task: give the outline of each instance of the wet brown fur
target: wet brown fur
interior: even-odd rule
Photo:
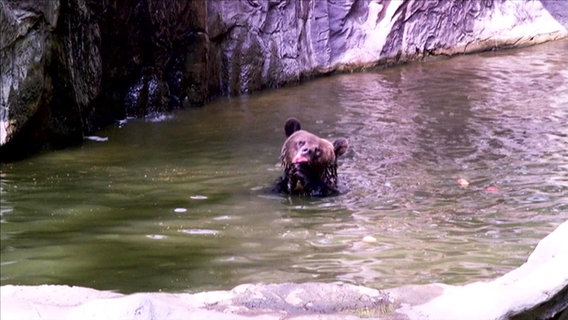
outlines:
[[[320,196],[330,195],[338,193],[337,188],[337,157],[344,154],[348,146],[347,140],[343,138],[339,138],[332,143],[326,139],[321,138],[305,130],[301,130],[301,126],[298,120],[291,118],[285,123],[285,131],[287,138],[282,147],[280,158],[284,171],[284,176],[281,177],[276,187],[276,191],[291,194],[298,194]],[[294,158],[300,155],[309,160],[298,163],[294,163]]]

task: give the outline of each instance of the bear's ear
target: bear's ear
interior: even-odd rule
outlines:
[[[301,128],[300,122],[297,119],[293,118],[289,118],[286,122],[284,127],[286,136],[287,137],[291,136],[294,132],[299,131]]]
[[[347,151],[348,147],[348,140],[344,138],[337,138],[333,143],[334,148],[335,156],[338,157],[342,155]]]

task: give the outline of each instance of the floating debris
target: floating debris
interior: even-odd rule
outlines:
[[[159,240],[167,238],[168,237],[164,235],[152,234],[150,235],[146,235],[147,238]]]
[[[467,187],[470,183],[466,179],[462,178],[458,178],[457,181],[458,184],[463,187]]]
[[[362,242],[370,243],[374,243],[378,241],[377,240],[375,237],[371,236],[367,235],[369,236],[365,236],[362,238]]]
[[[182,213],[187,212],[187,209],[185,208],[176,208],[175,207],[174,212],[178,213]]]
[[[194,235],[216,235],[220,232],[216,230],[206,229],[183,229],[179,231],[183,232],[182,233]]]
[[[85,139],[88,140],[99,142],[104,142],[108,141],[108,137],[92,136],[85,136]]]
[[[207,196],[199,195],[194,195],[189,197],[194,200],[204,200],[209,198]]]

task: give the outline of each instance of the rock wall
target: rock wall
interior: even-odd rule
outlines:
[[[0,127],[0,161],[11,161],[46,148],[57,148],[81,142],[84,134],[127,116],[144,117],[180,108],[200,105],[219,95],[235,95],[296,82],[319,75],[339,71],[358,70],[379,65],[387,65],[422,59],[434,55],[449,55],[534,44],[568,36],[568,2],[549,0],[513,1],[325,0],[200,0],[188,1],[166,0],[53,0],[49,1],[3,0],[0,4],[0,64],[1,68]]]

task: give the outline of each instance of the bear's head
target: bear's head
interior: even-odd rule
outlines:
[[[344,138],[338,138],[332,142],[301,129],[301,123],[292,117],[286,121],[284,129],[287,138],[282,147],[280,158],[285,171],[277,186],[278,191],[290,194],[299,194],[317,196],[323,196],[337,194],[337,158],[345,153],[348,147],[348,141]]]

